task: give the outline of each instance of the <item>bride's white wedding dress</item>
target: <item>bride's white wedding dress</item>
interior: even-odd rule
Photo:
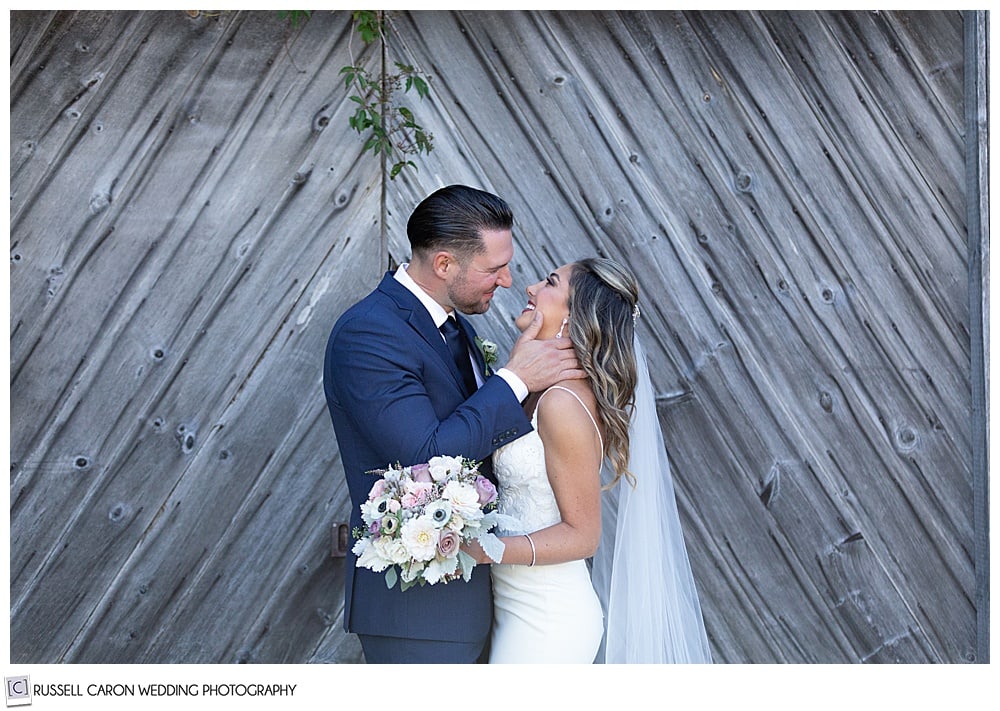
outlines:
[[[489,663],[593,663],[600,646],[604,630],[601,604],[595,592],[587,565],[583,559],[560,564],[528,566],[495,564],[491,567],[494,599],[494,622]],[[494,471],[499,484],[498,511],[519,521],[517,528],[500,531],[500,535],[510,536],[531,533],[555,524],[561,520],[556,500],[547,476],[543,444],[537,432],[538,405],[532,418],[533,431],[497,450],[493,456]],[[553,386],[571,393],[580,400],[570,389]]]
[[[635,338],[637,385],[629,429],[629,471],[634,475],[635,485],[622,481],[602,494],[601,542],[590,564],[582,560],[564,564],[527,566],[492,565],[495,617],[490,662],[609,663],[711,663],[711,653],[675,499],[671,473],[655,404],[656,400],[641,343]],[[561,521],[544,463],[544,448],[537,434],[537,408],[532,422],[536,430],[494,452],[494,469],[500,485],[499,511],[520,520],[516,529],[502,532],[508,534],[531,533]],[[608,482],[612,471],[605,460],[601,481]]]

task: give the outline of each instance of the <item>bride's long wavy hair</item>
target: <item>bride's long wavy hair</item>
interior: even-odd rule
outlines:
[[[635,316],[639,293],[636,278],[619,263],[607,258],[586,258],[574,263],[569,282],[569,331],[578,360],[590,378],[605,431],[604,453],[609,459],[615,471],[613,479],[603,488],[610,489],[623,477],[634,485],[634,478],[628,470],[629,454],[629,427],[637,383],[636,360],[633,344]]]

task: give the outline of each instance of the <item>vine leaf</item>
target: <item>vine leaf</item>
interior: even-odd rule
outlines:
[[[300,19],[304,22],[308,20],[311,16],[311,11],[307,10],[290,10],[286,11],[278,11],[279,18],[289,20],[292,28],[296,28]]]
[[[355,30],[366,45],[377,41],[382,43],[383,66],[379,75],[373,76],[365,67],[356,64],[343,67],[339,73],[344,76],[346,90],[355,92],[348,97],[360,106],[348,120],[349,126],[365,139],[362,153],[370,151],[376,156],[384,156],[393,162],[389,174],[390,179],[395,179],[404,168],[418,169],[411,157],[422,153],[429,154],[433,148],[433,136],[418,124],[412,110],[399,103],[399,92],[406,93],[415,90],[420,101],[429,95],[429,85],[426,76],[412,65],[397,61],[392,63],[397,73],[387,72],[385,29],[390,20],[384,11],[367,11],[358,10],[351,13]]]

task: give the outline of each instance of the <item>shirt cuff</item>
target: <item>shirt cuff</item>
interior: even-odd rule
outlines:
[[[528,394],[528,388],[517,375],[505,368],[500,368],[494,373],[505,380],[511,388],[519,402],[523,402]]]

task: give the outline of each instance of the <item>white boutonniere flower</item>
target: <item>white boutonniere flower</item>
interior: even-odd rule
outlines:
[[[492,365],[497,361],[498,355],[498,348],[497,344],[491,341],[483,339],[476,335],[475,343],[482,355],[487,368],[486,376],[488,377],[492,372]]]

